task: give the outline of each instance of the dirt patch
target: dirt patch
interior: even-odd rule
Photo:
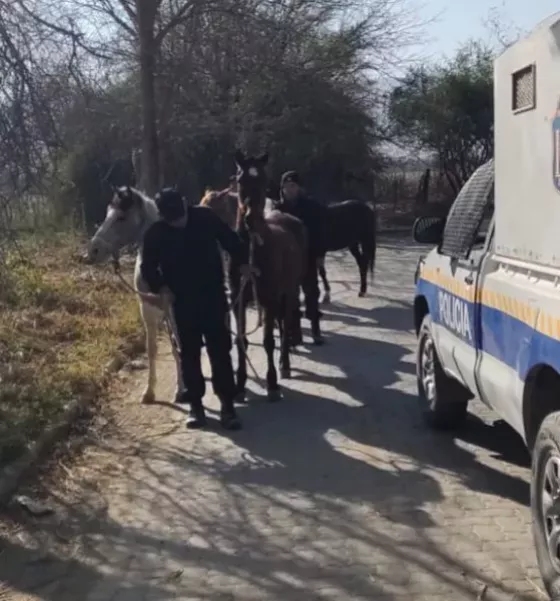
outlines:
[[[140,362],[128,362],[107,387],[105,398],[92,405],[90,413],[74,425],[69,439],[58,446],[54,454],[40,469],[31,481],[21,487],[17,494],[27,496],[46,511],[43,515],[34,515],[15,501],[0,517],[0,585],[0,601],[23,601],[55,598],[60,601],[80,598],[80,592],[87,588],[85,577],[88,554],[86,550],[88,539],[107,518],[108,504],[105,494],[109,483],[133,468],[134,461],[161,438],[178,428],[184,428],[184,414],[179,410],[172,410],[163,404],[150,406],[140,405],[140,396],[147,375]],[[52,592],[53,597],[44,593],[47,589]]]

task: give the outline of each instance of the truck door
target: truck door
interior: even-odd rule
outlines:
[[[478,274],[487,249],[489,228],[493,212],[493,161],[489,161],[477,170],[463,187],[449,213],[439,251],[441,258],[437,267],[438,293],[436,321],[438,325],[436,341],[442,364],[445,370],[461,382],[474,394],[479,394],[476,379],[476,365],[480,341],[479,312],[477,298]]]
[[[518,373],[520,366],[527,365],[534,340],[534,334],[539,315],[537,299],[538,295],[528,269],[523,263],[496,256],[493,251],[493,238],[479,270],[479,299],[480,339],[476,370],[479,396],[481,400],[495,411],[524,437],[525,433],[523,418],[523,395],[524,383]]]

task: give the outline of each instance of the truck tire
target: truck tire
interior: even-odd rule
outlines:
[[[532,455],[531,504],[533,534],[539,568],[544,585],[551,599],[560,599],[560,412],[555,412],[550,414],[544,419],[538,432]]]
[[[433,338],[431,317],[427,314],[422,321],[418,337],[416,360],[418,393],[422,406],[423,415],[427,423],[433,428],[443,430],[456,429],[463,425],[466,419],[468,402],[472,396],[459,382],[445,373],[438,357]]]

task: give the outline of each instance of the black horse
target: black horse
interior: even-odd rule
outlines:
[[[335,251],[348,248],[356,261],[360,274],[360,287],[358,297],[364,297],[367,291],[367,274],[370,273],[373,281],[377,242],[377,217],[374,209],[368,204],[359,200],[345,200],[345,201],[328,205],[324,236],[327,251]],[[323,302],[328,303],[330,299],[330,288],[324,267],[324,256],[318,269],[325,288]]]

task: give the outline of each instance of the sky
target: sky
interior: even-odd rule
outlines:
[[[443,55],[452,55],[459,45],[471,38],[489,38],[489,32],[484,23],[493,10],[505,27],[513,31],[529,31],[545,18],[560,10],[560,0],[420,0],[422,4],[420,12],[423,18],[427,20],[437,15],[436,21],[426,25],[426,32],[431,39],[426,41],[426,51],[435,57]]]

